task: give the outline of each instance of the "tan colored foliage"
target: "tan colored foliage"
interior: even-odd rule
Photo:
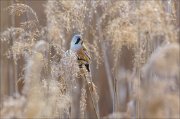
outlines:
[[[9,45],[8,50],[4,54],[18,65],[20,59],[25,61],[22,71],[22,75],[17,84],[19,92],[15,92],[13,96],[3,97],[1,104],[0,117],[5,118],[104,118],[159,118],[180,118],[179,112],[180,110],[179,98],[180,82],[180,61],[179,57],[180,51],[180,47],[178,42],[179,34],[177,10],[174,8],[176,1],[150,0],[152,1],[108,0],[48,0],[45,5],[45,11],[48,25],[41,27],[35,11],[30,6],[20,3],[11,5],[7,9],[10,14],[20,16],[24,14],[28,19],[20,23],[18,27],[11,27],[1,33],[1,42]],[[84,70],[79,68],[76,55],[73,51],[69,50],[70,41],[72,36],[77,33],[81,34],[91,56],[91,72],[89,73]],[[129,61],[134,65],[127,70],[126,64],[122,64],[124,49],[129,49],[126,55],[132,55]],[[97,69],[96,67],[103,68],[105,69]]]

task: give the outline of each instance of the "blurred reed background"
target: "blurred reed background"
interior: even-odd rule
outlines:
[[[1,112],[0,116],[3,118],[20,118],[24,117],[33,118],[103,118],[180,118],[179,112],[180,110],[180,74],[180,61],[179,57],[180,53],[179,49],[180,38],[179,34],[180,22],[180,0],[77,0],[0,0],[1,10],[1,23],[0,30],[1,34],[0,47],[1,51],[0,58],[0,90]],[[77,33],[81,34],[89,50],[91,57],[91,76],[87,76],[88,81],[91,77],[96,88],[90,91],[85,83],[85,78],[78,78],[79,71],[73,53],[67,51],[69,47],[72,36]],[[23,89],[17,86],[18,80],[23,80]]]

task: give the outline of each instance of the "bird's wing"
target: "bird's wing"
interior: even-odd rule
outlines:
[[[91,59],[87,51],[84,51],[84,52],[86,56],[87,58],[88,56],[89,61]]]
[[[81,45],[83,46],[83,50],[85,54],[88,58],[90,60],[91,59],[87,51],[87,49],[85,45]]]
[[[83,46],[81,50],[79,50],[78,55],[79,60],[80,60],[84,62],[89,63],[90,59],[90,57],[85,47]]]

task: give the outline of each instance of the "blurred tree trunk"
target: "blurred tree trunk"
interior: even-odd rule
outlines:
[[[0,50],[1,54],[0,55],[0,62],[1,60],[0,64],[1,68],[0,66],[0,87],[1,95],[0,93],[1,97],[3,95],[8,95],[10,91],[9,88],[9,81],[8,77],[9,79],[8,74],[9,70],[8,67],[8,63],[9,61],[5,55],[5,51],[7,51],[8,47],[9,47],[7,43],[3,42],[0,39],[0,47],[1,45]],[[1,14],[0,20],[1,18],[0,22],[1,22],[0,26],[0,30],[1,32],[5,30],[5,29],[11,25],[10,22],[10,16],[6,13],[5,8],[9,6],[10,5],[10,1],[6,0],[8,1],[3,0],[1,1],[0,2],[1,12],[0,16]]]

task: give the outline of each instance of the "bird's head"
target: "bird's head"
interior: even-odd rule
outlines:
[[[78,35],[75,35],[72,37],[70,49],[74,51],[77,51],[81,49],[82,47],[83,41],[81,35],[77,34]]]

